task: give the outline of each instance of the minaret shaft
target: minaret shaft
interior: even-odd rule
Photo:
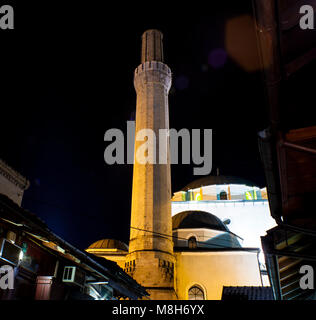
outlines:
[[[130,252],[137,250],[147,250],[151,249],[164,251],[168,253],[172,253],[172,240],[171,236],[172,232],[171,219],[171,190],[170,171],[169,146],[167,141],[167,164],[140,164],[135,159],[133,177],[132,212],[131,221]],[[159,161],[159,129],[169,129],[168,100],[168,93],[171,82],[171,73],[169,68],[160,62],[146,62],[136,69],[134,82],[137,93],[136,122],[136,138],[138,132],[143,129],[151,129],[155,134],[156,140],[154,146],[156,150],[156,160]],[[145,142],[135,140],[135,152]]]
[[[167,139],[167,163],[163,164],[139,163],[136,158],[134,162],[132,199],[131,225],[129,249],[129,254],[126,261],[126,269],[133,277],[137,281],[149,290],[152,299],[174,299],[174,263],[172,233],[171,202],[171,187],[169,143]],[[142,64],[135,69],[134,84],[137,94],[136,117],[136,138],[139,131],[143,129],[151,129],[155,134],[156,159],[159,160],[159,136],[159,129],[169,129],[168,93],[171,85],[171,72],[168,66],[163,63],[162,34],[156,30],[149,30],[142,36]],[[144,142],[135,140],[135,153]]]

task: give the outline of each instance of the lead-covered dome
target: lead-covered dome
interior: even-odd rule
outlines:
[[[224,231],[228,231],[228,228],[226,226],[219,218],[212,214],[207,212],[193,210],[195,211],[187,211],[181,212],[177,214],[172,217],[172,230],[178,229],[199,228],[203,228]]]
[[[99,240],[90,245],[88,249],[118,249],[124,251],[128,251],[128,245],[121,241],[113,239],[103,239]]]

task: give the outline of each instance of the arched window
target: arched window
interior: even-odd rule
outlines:
[[[227,193],[228,192],[222,191],[220,193],[220,200],[228,200]]]
[[[195,248],[197,248],[197,242],[195,237],[193,236],[189,238],[188,241],[188,247],[192,249]]]
[[[204,292],[203,292],[202,288],[196,285],[190,288],[188,294],[188,300],[205,300]]]

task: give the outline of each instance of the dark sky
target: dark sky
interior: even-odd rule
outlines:
[[[0,156],[29,179],[32,186],[25,192],[23,206],[43,218],[52,230],[73,244],[83,249],[100,238],[115,238],[128,241],[131,203],[132,165],[106,165],[103,155],[106,144],[103,139],[106,130],[112,128],[126,129],[126,121],[132,119],[137,97],[133,85],[133,72],[140,62],[141,34],[148,28],[159,28],[164,34],[165,59],[173,73],[173,85],[169,95],[170,127],[175,129],[188,128],[213,129],[213,175],[219,166],[221,174],[238,176],[252,180],[260,186],[264,186],[264,177],[257,146],[257,131],[266,127],[263,90],[260,71],[258,73],[254,27],[251,21],[252,9],[250,0],[224,2],[221,6],[212,1],[210,6],[205,7],[205,2],[169,7],[170,1],[144,5],[137,2],[117,2],[113,7],[100,5],[101,1],[69,4],[47,1],[37,4],[30,2],[15,4],[15,30],[0,31],[1,43],[1,61],[0,86],[1,101]],[[177,191],[191,181],[200,177],[193,176],[192,165],[172,165],[172,190]]]

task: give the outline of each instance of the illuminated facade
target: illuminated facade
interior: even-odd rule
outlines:
[[[116,240],[105,239],[97,241],[86,250],[90,253],[115,261],[150,293],[150,299],[220,299],[223,286],[261,286],[262,282],[258,258],[259,248],[242,247],[239,235],[232,232],[217,214],[211,210],[198,208],[192,210],[191,203],[202,204],[205,200],[226,203],[236,200],[236,190],[242,188],[241,183],[237,189],[232,185],[219,186],[220,192],[214,183],[208,191],[199,185],[200,193],[195,190],[175,193],[173,199],[171,193],[169,146],[167,147],[167,164],[134,163],[130,238],[129,247]],[[168,66],[163,63],[162,34],[156,30],[149,30],[142,35],[142,62],[135,72],[134,83],[137,94],[136,123],[136,137],[140,130],[148,128],[153,130],[158,137],[158,129],[169,129],[168,93],[171,85],[171,72]],[[257,188],[239,190],[246,201],[266,198],[264,191]],[[144,143],[136,140],[135,150]],[[178,210],[182,204],[186,209]]]
[[[266,271],[265,262],[260,237],[265,235],[267,230],[276,226],[274,219],[271,217],[267,197],[266,187],[261,189],[253,185],[252,182],[228,176],[209,176],[194,181],[180,191],[174,193],[172,200],[172,216],[176,216],[180,213],[186,211],[203,211],[214,215],[229,226],[229,230],[238,236],[238,240],[243,247],[256,248],[260,248],[259,258],[262,281],[265,286],[270,285]]]
[[[277,225],[270,214],[266,188],[261,189],[253,185],[252,182],[233,177],[225,176],[209,176],[194,181],[180,191],[174,193],[172,200],[172,215],[188,210],[199,210],[209,212],[217,216],[223,221],[229,222],[229,229],[242,238],[242,245],[249,247],[257,247],[261,248],[260,236],[266,235],[265,231]],[[261,261],[263,264],[263,255],[261,255]]]

